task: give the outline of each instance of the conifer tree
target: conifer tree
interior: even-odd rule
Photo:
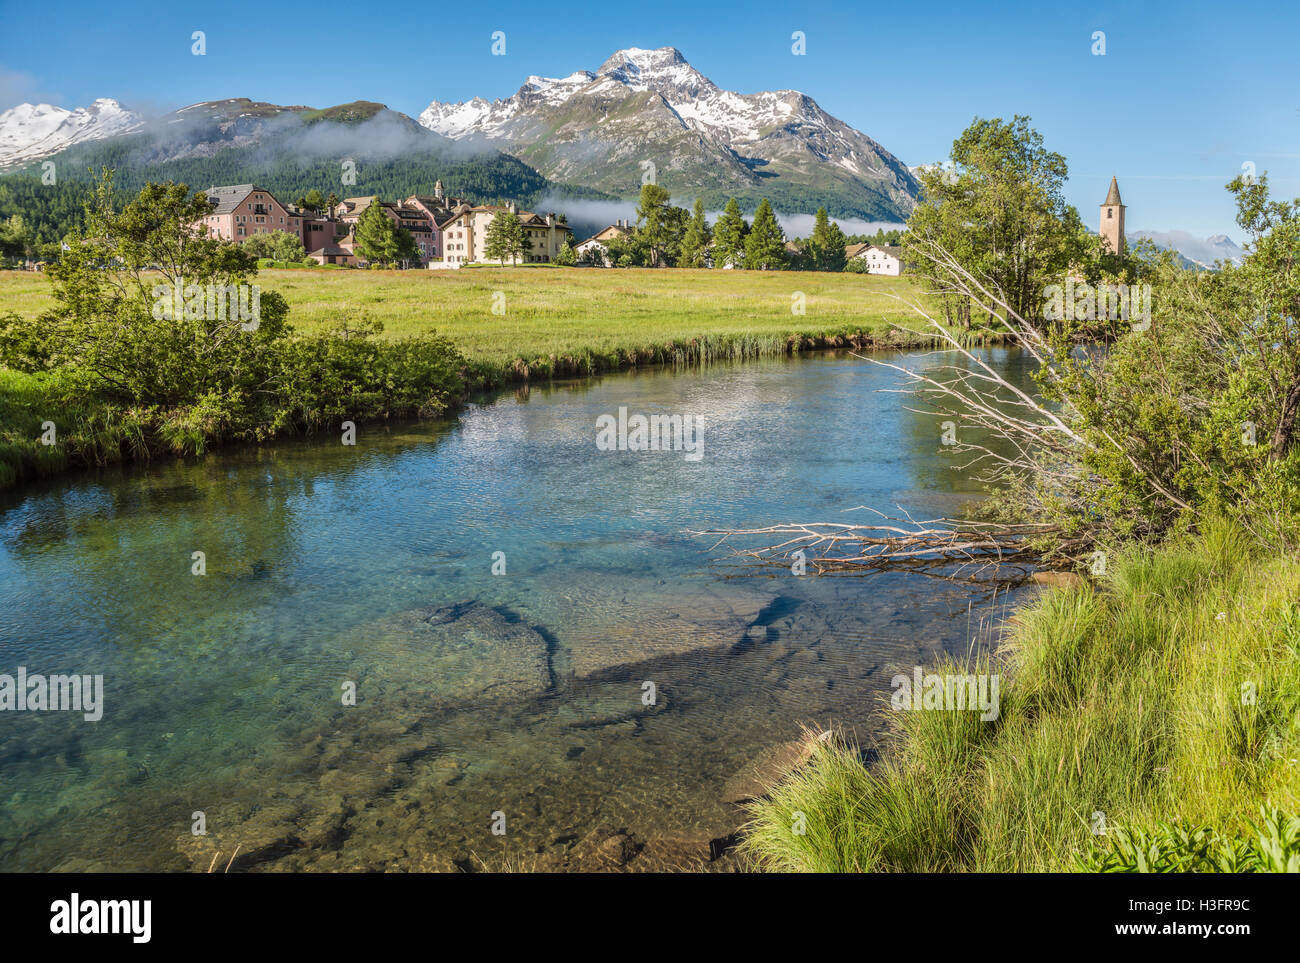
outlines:
[[[698,198],[694,202],[693,212],[681,242],[679,266],[698,268],[708,266],[709,250],[712,233],[705,217],[702,199]]]
[[[786,254],[784,246],[784,234],[777,221],[773,209],[765,197],[758,206],[750,232],[745,242],[745,267],[754,270],[779,270],[786,266]]]
[[[722,214],[713,227],[713,264],[718,267],[743,267],[745,259],[745,238],[749,229],[742,215],[735,197],[729,199]]]

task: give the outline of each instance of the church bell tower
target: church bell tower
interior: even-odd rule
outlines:
[[[1123,253],[1126,247],[1125,234],[1125,206],[1121,200],[1116,178],[1112,176],[1108,193],[1100,208],[1100,216],[1099,233],[1111,253]]]

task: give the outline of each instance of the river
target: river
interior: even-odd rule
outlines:
[[[899,574],[864,577],[733,576],[692,529],[854,519],[853,506],[902,507],[922,518],[954,511],[981,491],[940,443],[938,419],[910,411],[895,373],[841,353],[674,371],[645,371],[503,392],[444,420],[359,429],[351,447],[336,434],[111,472],[72,475],[0,496],[0,672],[103,676],[102,718],[89,722],[81,712],[0,711],[0,870],[218,870],[271,870],[706,868],[741,821],[746,772],[807,725],[840,725],[868,745],[883,731],[891,676],[991,641],[1010,601],[989,602],[964,586]],[[600,451],[595,421],[619,411],[703,416],[704,453]],[[989,350],[993,365],[1025,378],[1025,361],[1006,349]]]

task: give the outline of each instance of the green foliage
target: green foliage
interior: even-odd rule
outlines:
[[[7,222],[16,215],[21,218],[25,238],[29,239],[33,250],[42,247],[56,251],[65,234],[80,224],[88,192],[87,184],[61,180],[51,185],[44,184],[39,176],[9,174],[0,177],[0,218]],[[12,252],[8,256],[22,256]]]
[[[275,261],[302,261],[306,254],[300,236],[283,231],[254,234],[242,243],[244,250],[258,258],[265,258]]]
[[[1234,181],[1241,225],[1253,234],[1252,250],[1241,266],[1203,273],[1183,270],[1168,253],[1142,266],[1143,279],[1152,285],[1150,326],[1134,331],[1130,322],[1116,323],[1117,337],[1106,352],[1079,352],[1073,344],[1084,322],[1062,323],[1051,332],[1055,377],[1038,379],[1049,402],[1067,406],[1081,439],[1078,470],[1039,488],[1034,497],[1069,527],[1091,525],[1125,537],[1155,537],[1182,524],[1217,516],[1234,518],[1268,544],[1294,548],[1300,540],[1300,424],[1300,205],[1269,202],[1266,177],[1252,185]]]
[[[745,242],[744,267],[753,270],[777,270],[787,267],[787,257],[784,245],[784,234],[777,221],[771,205],[765,197],[756,210],[754,220]]]
[[[504,264],[507,259],[513,264],[525,255],[528,244],[523,226],[517,214],[510,210],[498,212],[493,218],[487,227],[484,244],[484,256],[489,260],[497,260],[499,264]]]
[[[705,216],[703,201],[698,197],[694,204],[692,214],[681,239],[677,264],[681,267],[700,268],[709,266],[709,249],[712,242],[712,233]]]
[[[355,251],[358,256],[374,265],[388,266],[419,259],[418,247],[411,233],[398,225],[389,217],[381,203],[380,197],[376,196],[358,218],[355,231]]]
[[[1091,242],[1076,210],[1064,203],[1063,186],[1068,174],[1065,157],[1045,149],[1042,136],[1029,125],[1029,117],[1015,116],[1012,121],[976,119],[953,143],[950,169],[930,168],[922,173],[923,198],[912,213],[904,241],[908,266],[933,290],[948,291],[948,274],[932,260],[933,244],[938,246],[1025,319],[1037,317],[1046,285],[1062,282],[1073,266],[1085,261]],[[944,307],[948,321],[971,324],[972,306],[965,297],[944,294]],[[976,306],[975,317],[981,321],[1002,310],[990,300]]]
[[[569,240],[567,238],[564,243],[557,252],[554,261],[557,266],[573,266],[577,264],[577,256]]]
[[[838,224],[830,221],[826,210],[823,206],[816,213],[814,230],[809,240],[808,249],[811,269],[821,271],[844,271],[847,260],[846,253],[847,239]]]
[[[1258,822],[1249,822],[1250,833],[1242,836],[1225,835],[1207,826],[1188,828],[1176,823],[1160,822],[1153,827],[1119,827],[1100,837],[1092,849],[1077,858],[1077,868],[1084,872],[1107,873],[1300,873],[1300,816],[1282,814],[1276,807],[1260,806]]]
[[[743,217],[737,200],[733,197],[729,199],[722,213],[713,228],[713,245],[712,260],[715,267],[744,267],[746,251],[745,241],[750,229]]]
[[[320,427],[339,420],[424,415],[440,412],[464,394],[463,360],[447,340],[430,335],[395,341],[380,339],[381,325],[362,322],[303,339],[292,334],[285,298],[256,286],[256,258],[245,246],[210,237],[193,225],[212,209],[204,194],[190,195],[186,185],[146,185],[137,197],[120,205],[107,171],[83,215],[85,227],[69,236],[69,252],[48,270],[56,306],[33,320],[11,315],[0,317],[1,397],[0,482],[51,471],[68,464],[106,464],[155,452],[194,453],[226,440],[265,440],[285,431]],[[56,425],[56,446],[43,446],[37,440],[46,421]]]
[[[646,263],[652,267],[661,266],[667,262],[670,249],[675,247],[680,241],[677,220],[673,214],[674,209],[670,203],[671,195],[667,189],[657,184],[642,184],[638,206],[636,211],[638,228],[639,242],[646,251]]]

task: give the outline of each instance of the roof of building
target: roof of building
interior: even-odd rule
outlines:
[[[1103,206],[1123,206],[1118,187],[1116,178],[1113,174],[1110,184],[1109,190],[1105,200],[1103,202]]]
[[[209,200],[215,202],[217,206],[212,214],[223,214],[232,212],[239,203],[250,194],[256,190],[263,190],[250,183],[239,185],[217,186],[212,187],[203,192]]]
[[[346,249],[336,246],[331,245],[329,246],[324,246],[314,251],[310,252],[310,256],[353,256],[352,252]]]
[[[897,258],[902,258],[903,250],[901,246],[889,245],[868,245],[890,256]]]
[[[499,214],[511,210],[507,205],[477,205],[473,207],[457,208],[453,215],[441,224],[439,228],[444,228],[466,214],[485,213]],[[548,226],[546,216],[527,211],[515,209],[512,213],[516,214],[523,226],[542,227]],[[567,231],[572,232],[572,227],[557,218],[554,227]]]
[[[850,258],[858,256],[863,253],[873,245],[866,243],[858,243],[856,244],[851,244],[846,247],[846,256]]]

